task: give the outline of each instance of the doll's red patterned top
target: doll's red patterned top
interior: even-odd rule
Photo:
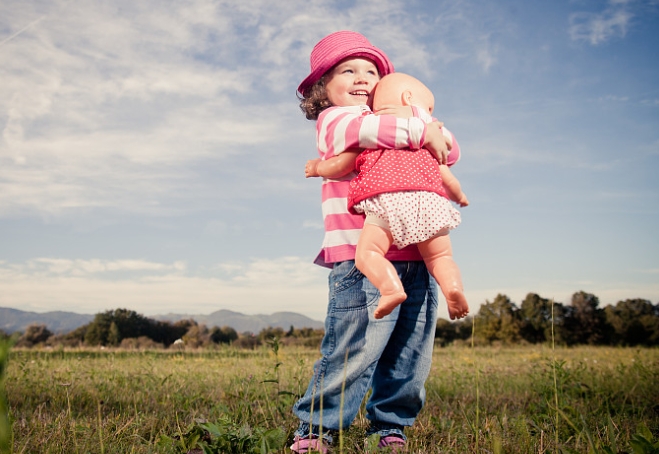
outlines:
[[[422,191],[433,192],[448,198],[443,186],[438,163],[431,153],[425,149],[413,150],[377,149],[379,150],[365,150],[358,155],[355,164],[358,176],[351,180],[348,196],[348,207],[351,213],[355,213],[353,206],[361,201],[379,194],[404,191]]]

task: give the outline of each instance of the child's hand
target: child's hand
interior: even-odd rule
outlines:
[[[313,177],[319,177],[318,170],[317,171],[319,162],[320,164],[321,159],[316,159],[310,160],[306,162],[305,169],[305,176],[306,178]]]
[[[389,106],[382,106],[378,111],[374,112],[376,116],[377,115],[390,115],[395,116],[399,118],[410,118],[414,116],[413,110],[411,106],[397,106],[391,105]]]
[[[441,130],[442,123],[438,122],[434,122],[427,125],[426,138],[423,147],[431,152],[439,163],[440,164],[446,164],[450,148],[450,143]]]

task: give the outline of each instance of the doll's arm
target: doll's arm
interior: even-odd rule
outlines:
[[[440,165],[439,168],[443,183],[445,189],[449,198],[453,201],[457,203],[462,207],[468,206],[469,202],[465,194],[461,191],[461,186],[458,179],[453,175],[448,166],[444,165]]]
[[[355,169],[355,161],[360,151],[358,150],[347,150],[342,153],[325,160],[317,159],[307,161],[305,168],[305,177],[322,177],[332,179],[336,179],[349,174]]]

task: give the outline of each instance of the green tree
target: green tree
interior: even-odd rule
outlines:
[[[565,321],[569,344],[579,344],[598,345],[606,343],[609,337],[610,332],[609,325],[606,324],[606,317],[604,311],[599,308],[599,301],[598,297],[592,294],[580,291],[572,295],[570,310],[566,312]]]
[[[131,310],[125,309],[116,309],[113,311],[109,311],[111,322],[115,323],[120,334],[119,341],[124,338],[137,338],[150,332],[153,321]],[[108,328],[108,335],[111,325]]]
[[[285,333],[283,329],[279,327],[268,327],[264,328],[259,332],[258,337],[261,341],[268,341],[274,338],[280,339],[284,337]]]
[[[551,328],[551,301],[541,297],[534,293],[529,293],[520,305],[520,322],[521,320],[520,333],[522,338],[531,343],[544,343],[547,339],[547,327]]]
[[[553,301],[553,299],[545,299],[534,293],[529,293],[521,304],[519,313],[520,321],[520,333],[522,338],[528,342],[533,343],[542,343],[552,341],[552,327],[553,329],[553,338],[556,343],[565,343],[565,310],[562,304]]]
[[[458,323],[453,323],[448,320],[441,318],[437,320],[435,334],[435,342],[441,346],[445,346],[451,343],[458,338]]]
[[[487,301],[481,307],[476,317],[476,327],[475,336],[489,343],[496,341],[507,343],[514,343],[520,340],[520,323],[517,308],[506,295],[498,294],[496,298],[491,302]]]
[[[109,331],[112,321],[112,311],[106,311],[108,312],[96,314],[93,321],[87,326],[84,337],[85,344],[93,346],[102,345],[107,345]]]
[[[620,301],[614,306],[608,306],[604,309],[606,320],[613,330],[612,339],[612,344],[630,346],[643,345],[650,346],[659,344],[659,305],[654,307],[650,301],[642,299],[628,299],[624,301]]]
[[[57,344],[63,345],[69,347],[78,347],[83,345],[85,341],[85,337],[89,324],[77,328],[74,330],[65,334],[57,335],[53,336],[53,342]]]
[[[31,347],[36,345],[45,343],[53,334],[45,325],[41,324],[32,324],[27,327],[25,332],[20,336],[16,345],[23,347]]]
[[[238,339],[238,333],[232,328],[228,326],[221,327],[223,328],[215,327],[212,328],[210,334],[210,339],[213,343],[218,344],[230,344]]]
[[[108,344],[113,346],[117,346],[121,343],[122,339],[122,337],[118,327],[115,321],[113,320],[110,325],[110,327],[108,331]]]
[[[196,348],[208,345],[211,342],[210,337],[210,331],[205,324],[201,324],[194,323],[188,330],[181,338],[184,342],[187,347]]]
[[[123,339],[130,338],[136,338],[142,336],[152,337],[155,331],[156,322],[128,309],[116,309],[107,311],[103,313],[96,314],[93,321],[87,326],[84,337],[85,344],[90,345],[119,345]]]
[[[173,344],[176,340],[181,339],[196,322],[190,319],[178,320],[175,324],[165,321],[156,321],[151,325],[149,333],[144,333],[149,337],[156,342],[168,346]]]

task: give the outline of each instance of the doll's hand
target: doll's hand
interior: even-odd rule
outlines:
[[[319,162],[320,164],[321,159],[308,160],[305,166],[305,176],[306,178],[313,177],[319,177],[318,170],[317,172],[318,166]]]
[[[460,207],[465,207],[469,205],[469,202],[465,194],[463,193],[461,197],[457,200],[456,201],[457,205],[458,203]]]
[[[399,118],[410,118],[414,116],[413,110],[411,106],[396,106],[392,105],[390,106],[382,106],[379,110],[375,112],[375,115],[390,115],[395,116]]]

